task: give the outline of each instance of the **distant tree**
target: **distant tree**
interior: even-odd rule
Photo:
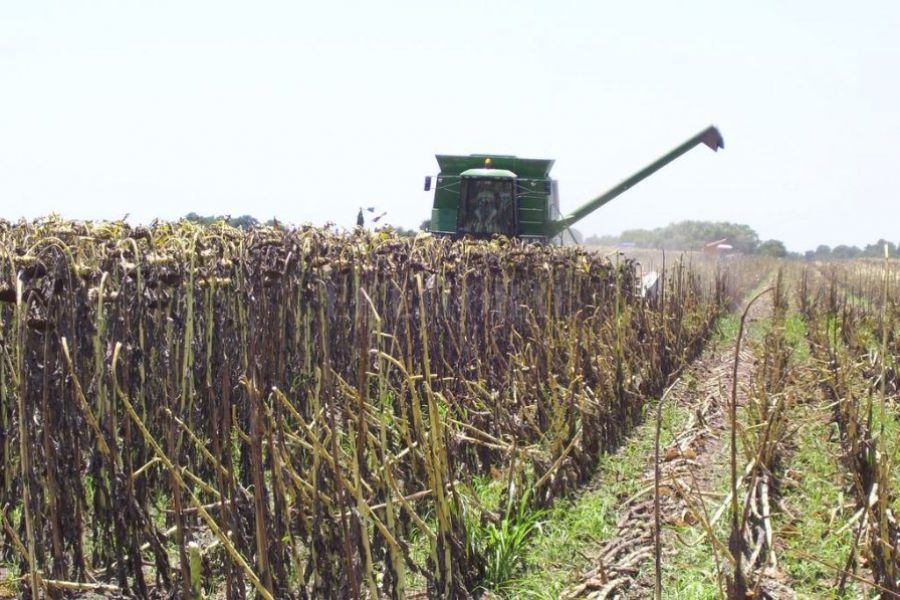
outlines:
[[[245,229],[249,229],[259,225],[259,221],[254,217],[245,214],[235,218],[230,218],[226,220],[226,223],[234,227]]]
[[[815,251],[815,258],[821,260],[827,259],[831,257],[832,251],[831,247],[827,245],[822,244],[817,247]]]
[[[855,246],[839,245],[832,249],[831,254],[833,258],[840,259],[846,259],[858,257],[862,252],[859,248]]]
[[[214,222],[218,220],[224,220],[224,217],[212,216],[202,216],[195,212],[191,212],[184,216],[185,221],[186,220],[197,223],[206,225]]]
[[[660,242],[659,235],[656,234],[659,230],[632,229],[623,231],[618,237],[618,242],[630,242],[640,247],[651,248],[659,247]]]
[[[770,239],[760,244],[756,250],[759,255],[770,256],[780,258],[787,256],[787,251],[785,245],[779,240]]]
[[[710,242],[725,239],[736,250],[743,253],[753,253],[759,244],[758,234],[747,225],[724,222],[690,221],[682,221],[652,230],[636,229],[623,231],[614,243],[628,242],[640,247],[682,250],[697,249]]]
[[[419,234],[420,230],[410,229],[406,229],[402,227],[397,227],[393,229],[397,235],[401,237],[414,237]]]
[[[247,229],[257,226],[259,224],[258,220],[251,216],[246,214],[235,218],[228,216],[222,216],[212,215],[204,216],[200,215],[195,212],[191,212],[184,216],[186,220],[206,225],[218,222],[224,222],[230,226]]]
[[[884,254],[884,248],[887,244],[889,255],[892,256],[896,256],[897,251],[897,247],[893,242],[889,242],[883,239],[879,239],[876,243],[867,245],[863,250],[863,256],[882,257]]]
[[[608,235],[598,236],[600,235],[593,234],[585,239],[583,243],[587,245],[596,246],[618,246],[621,242],[620,236]]]
[[[430,231],[431,229],[431,220],[430,218],[422,221],[419,227],[420,231]]]
[[[400,226],[394,226],[387,224],[379,227],[374,231],[379,232],[384,232],[393,233],[400,237],[414,237],[418,235],[421,231],[414,229],[407,229]]]
[[[804,257],[806,261],[811,261],[815,260],[816,256],[816,252],[812,250],[808,250],[804,253]]]

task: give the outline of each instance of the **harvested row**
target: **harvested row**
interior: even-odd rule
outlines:
[[[642,299],[634,263],[614,263],[584,251],[508,242],[457,243],[427,238],[403,240],[385,233],[340,235],[324,230],[260,228],[247,233],[223,226],[86,224],[50,220],[34,224],[0,225],[0,442],[2,456],[3,556],[20,564],[23,595],[61,597],[73,590],[96,589],[144,598],[176,591],[186,598],[217,589],[229,597],[405,597],[409,581],[421,577],[431,597],[468,597],[483,580],[485,547],[468,535],[467,520],[497,518],[473,505],[467,490],[473,476],[501,470],[510,481],[509,494],[543,506],[587,479],[602,452],[611,450],[639,418],[646,397],[659,395],[670,373],[699,351],[714,319],[732,295],[720,273],[704,281],[681,266],[670,270],[655,297]]]
[[[808,274],[802,277],[803,268],[795,266],[787,271],[787,286],[792,288],[794,302],[788,303],[787,317],[784,322],[784,342],[789,350],[784,414],[788,429],[779,464],[777,494],[771,511],[779,564],[772,576],[789,580],[798,597],[840,598],[863,593],[871,578],[867,574],[856,579],[844,570],[846,561],[856,542],[852,529],[854,508],[851,477],[842,460],[843,453],[833,416],[832,403],[825,395],[820,381],[819,366],[811,353],[808,328],[801,309],[810,304]]]
[[[805,396],[795,366],[794,352],[806,339],[797,337],[796,316],[788,320],[788,296],[783,267],[771,279],[773,285],[750,298],[743,317],[731,316],[719,323],[729,344],[692,365],[670,392],[668,402],[685,406],[691,415],[669,444],[662,447],[657,457],[648,456],[641,491],[629,496],[620,510],[616,533],[596,553],[598,566],[586,573],[582,582],[569,590],[569,596],[594,598],[653,597],[655,587],[663,596],[701,596],[791,598],[796,596],[778,558],[784,546],[780,537],[783,466],[791,457],[791,439],[796,433],[789,419]],[[655,570],[653,566],[655,509],[660,513],[662,562]],[[661,568],[659,583],[653,582],[653,571]],[[654,479],[658,480],[658,497],[654,498]]]
[[[696,524],[716,511],[725,496],[709,490],[709,484],[725,466],[725,439],[728,415],[725,392],[721,388],[730,379],[734,355],[733,333],[729,333],[734,317],[724,315],[717,323],[717,337],[700,358],[678,372],[679,377],[653,412],[661,411],[631,433],[621,449],[604,459],[600,469],[583,491],[553,509],[542,526],[541,535],[527,551],[524,559],[529,568],[510,586],[507,597],[649,597],[653,596],[654,510],[654,419],[661,418],[659,463],[660,471],[660,516],[663,524],[678,527]],[[666,532],[663,543],[664,597],[680,593],[692,598],[697,589],[686,590],[670,579],[685,569],[671,560],[674,547],[679,543]],[[731,261],[732,273],[742,272],[742,291],[761,286],[771,268],[771,263]],[[742,381],[752,361],[745,349],[741,365]],[[701,508],[712,498],[715,505],[705,517]],[[719,342],[728,340],[729,348],[719,348]],[[697,575],[707,582],[709,574]],[[722,511],[715,519],[721,523]]]
[[[870,285],[865,288],[848,286],[842,273],[835,270],[826,273],[827,278],[804,308],[809,330],[810,344],[819,367],[819,376],[823,389],[833,408],[833,418],[839,429],[845,467],[850,474],[857,511],[853,518],[856,543],[847,557],[841,584],[861,566],[865,566],[885,597],[900,597],[900,529],[894,515],[898,507],[895,485],[897,480],[897,435],[900,428],[896,412],[897,380],[894,360],[896,348],[896,296],[888,296],[888,270],[884,264],[880,286]],[[806,289],[812,276],[806,272],[801,286]]]
[[[729,499],[714,487],[727,468],[728,403],[726,390],[730,387],[734,347],[713,349],[691,365],[663,400],[666,404],[680,406],[687,414],[687,420],[675,430],[669,443],[661,446],[657,458],[652,451],[642,458],[639,491],[623,497],[616,507],[615,533],[591,554],[596,566],[585,573],[577,584],[568,589],[564,597],[589,599],[654,597],[654,562],[657,501],[660,519],[663,578],[663,594],[691,596],[696,590],[679,589],[678,582],[671,581],[684,566],[671,558],[683,538],[673,531],[699,533],[721,527]],[[707,538],[711,545],[703,548],[718,576],[708,587],[724,590],[723,565],[728,553],[725,543]],[[741,351],[742,365],[739,376],[746,377],[751,363],[749,349]],[[657,467],[659,487],[656,491]]]

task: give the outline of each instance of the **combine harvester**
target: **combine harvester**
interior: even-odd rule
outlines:
[[[436,234],[462,237],[487,238],[498,235],[537,241],[562,243],[564,234],[574,224],[655,172],[701,143],[715,151],[724,147],[723,137],[715,127],[710,126],[608,191],[589,201],[565,217],[560,214],[557,181],[548,176],[554,160],[527,159],[506,155],[435,156],[440,168],[435,187],[430,230]],[[431,191],[432,176],[425,177],[425,191]]]

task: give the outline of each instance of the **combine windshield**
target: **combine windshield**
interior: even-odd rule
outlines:
[[[460,234],[485,235],[498,234],[512,236],[516,234],[516,217],[514,198],[514,180],[494,178],[464,178],[463,183],[459,219],[459,230]]]

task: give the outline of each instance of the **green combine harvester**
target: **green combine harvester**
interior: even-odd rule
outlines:
[[[538,241],[562,242],[563,234],[574,224],[647,177],[701,143],[715,151],[724,147],[723,137],[715,127],[710,126],[610,190],[587,202],[568,215],[560,214],[557,181],[548,176],[554,160],[528,159],[507,155],[436,156],[440,169],[436,182],[430,230],[436,234],[482,238],[500,235]],[[425,191],[431,191],[432,176],[425,178]]]

